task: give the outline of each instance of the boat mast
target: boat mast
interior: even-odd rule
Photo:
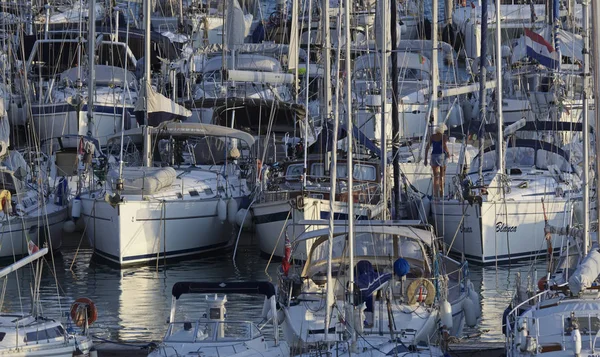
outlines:
[[[588,0],[582,0],[583,32],[582,36],[583,42],[583,71],[584,75],[583,80],[583,110],[582,117],[583,131],[582,135],[583,143],[583,204],[583,210],[584,214],[583,221],[583,248],[584,254],[587,254],[589,247],[589,229],[590,225],[589,208],[589,185],[590,181],[589,172],[589,147],[590,143],[589,132],[589,98],[588,100],[589,86],[589,25]]]
[[[562,57],[560,47],[560,41],[558,35],[559,28],[561,23],[560,16],[560,0],[553,0],[553,21],[554,32],[553,30],[554,36],[554,43],[558,58],[557,69],[560,76]]]
[[[438,5],[439,7],[438,0],[432,0],[432,32],[431,36],[432,42],[432,59],[431,57],[432,89],[431,99],[430,103],[432,107],[432,115],[434,120],[433,122],[439,125],[444,121],[438,122],[439,118],[438,113],[439,108],[438,101],[439,76],[438,55],[438,11],[439,13]],[[425,141],[428,138],[424,138]]]
[[[594,66],[593,77],[594,84],[593,89],[593,97],[597,102],[600,97],[600,59],[600,34],[600,3],[597,1],[592,1],[592,15],[593,23],[592,30],[593,58],[596,59],[592,62]],[[596,159],[597,185],[598,187],[598,172],[600,172],[600,154],[600,141],[598,137],[595,139],[596,145]],[[600,110],[595,110],[595,127],[600,129]],[[600,200],[599,187],[596,188],[596,208],[597,212],[600,211]],[[600,247],[600,233],[597,239]],[[588,131],[588,128],[584,129]]]
[[[95,83],[95,25],[96,21],[95,16],[95,0],[90,0],[89,6],[88,39],[88,65],[89,69],[88,80],[87,121],[87,131],[86,135],[92,136],[93,114],[94,101]]]
[[[392,97],[391,115],[392,125],[392,148],[393,166],[394,188],[393,197],[394,195],[394,207],[395,219],[399,218],[400,212],[400,206],[401,198],[400,194],[401,190],[400,185],[400,165],[398,151],[400,143],[399,142],[399,134],[400,130],[398,112],[398,100],[397,96],[398,90],[398,60],[397,45],[398,41],[397,30],[397,0],[390,0],[390,24],[391,46],[391,65]]]
[[[484,130],[487,113],[487,98],[486,85],[487,69],[486,65],[487,51],[487,41],[488,19],[488,0],[481,0],[481,51],[479,59],[479,66],[480,68],[479,73],[480,77],[479,102],[479,106],[480,128],[478,132],[479,146],[479,155],[481,156],[479,168],[479,183],[483,183],[483,158]]]
[[[502,91],[502,54],[501,31],[501,14],[500,1],[496,0],[496,76],[496,97],[497,107],[496,111],[497,127],[497,140],[496,144],[497,162],[498,172],[501,177],[504,173],[503,134]]]
[[[324,99],[323,108],[323,118],[329,118],[332,111],[332,93],[331,72],[331,48],[330,25],[330,18],[329,14],[330,10],[330,5],[328,0],[322,0],[323,11],[321,15],[323,20],[322,22],[323,40],[323,54],[325,79],[323,101]],[[308,28],[311,28],[310,23]]]
[[[378,2],[383,2],[378,7],[380,11],[376,16],[379,16],[380,29],[381,33],[381,40],[379,44],[381,56],[380,66],[381,76],[380,75],[381,85],[381,117],[380,121],[381,131],[381,170],[382,174],[381,179],[381,201],[384,201],[386,209],[383,210],[383,219],[387,219],[387,143],[386,120],[387,96],[388,63],[387,58],[387,46],[388,42],[387,33],[388,23],[387,0],[378,0]]]
[[[151,145],[150,141],[148,113],[149,107],[149,92],[151,88],[151,24],[150,26],[151,18],[151,7],[150,0],[144,0],[144,19],[145,41],[144,54],[145,52],[144,65],[144,75],[145,97],[144,126],[143,124],[144,149],[143,166],[149,167],[150,165]]]
[[[310,65],[310,56],[309,54],[308,59],[306,66],[306,91],[305,108],[307,108],[305,115],[304,122],[303,144],[304,152],[304,160],[302,190],[304,191],[306,188],[308,169],[308,138],[309,116],[309,112],[308,108],[309,104],[309,89],[310,81],[309,77]],[[312,0],[308,0],[308,24],[309,22],[308,30],[307,53],[310,54],[311,47],[312,18]]]
[[[330,216],[329,217],[328,255],[327,277],[329,282],[333,281],[332,260],[333,253],[334,209],[334,202],[336,201],[337,183],[337,150],[339,123],[340,105],[340,101],[336,99],[336,106],[333,115],[333,129],[332,138],[330,179],[331,185],[329,207]],[[326,291],[326,309],[324,337],[326,342],[328,341],[328,332],[330,325],[333,306],[335,300],[333,284],[327,284]],[[341,41],[338,41],[336,55],[336,83],[340,84],[340,70],[339,66],[341,61],[340,57],[341,47]],[[340,85],[336,85],[335,92],[335,97],[339,99]],[[331,72],[325,72],[325,80],[331,82]],[[337,25],[338,39],[341,38],[341,27]],[[338,24],[341,24],[341,18],[338,18]],[[342,15],[338,11],[338,16]]]
[[[353,121],[351,89],[351,33],[350,29],[351,25],[350,10],[352,4],[352,0],[345,0],[345,52],[346,94],[347,142],[347,187],[348,197],[347,201],[348,219],[348,232],[349,278],[349,283],[348,287],[349,295],[349,301],[353,312],[354,310],[354,217],[353,180]],[[357,334],[354,326],[358,323],[362,324],[362,321],[354,321],[354,312],[351,317],[345,316],[350,319],[352,328],[351,339],[352,351],[356,344]]]

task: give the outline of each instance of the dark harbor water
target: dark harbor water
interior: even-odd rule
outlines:
[[[79,249],[80,233],[75,233],[65,238],[62,254],[54,256],[55,276],[50,254],[44,270],[41,291],[41,302],[43,311],[46,316],[59,319],[69,311],[70,304],[78,297],[88,297],[94,301],[98,309],[99,319],[91,328],[94,337],[116,341],[145,343],[160,340],[165,332],[171,304],[171,288],[177,281],[209,281],[213,282],[261,280],[276,279],[276,271],[280,262],[277,258],[267,269],[267,260],[260,257],[258,249],[254,246],[251,235],[246,236],[238,252],[236,267],[232,262],[232,252],[191,260],[167,264],[166,268],[161,265],[138,267],[119,270],[109,266],[91,261],[92,251],[84,239]],[[525,263],[517,266],[494,268],[470,267],[472,281],[480,293],[483,311],[481,323],[477,328],[465,330],[465,334],[476,335],[475,339],[482,341],[504,341],[501,329],[501,316],[511,297],[517,272],[525,276],[530,264]],[[30,291],[32,279],[32,271],[28,266],[9,276],[2,311],[18,312],[30,310]],[[227,311],[228,318],[234,318],[259,320],[264,298],[234,295],[228,296]],[[178,305],[178,320],[200,318],[205,311],[204,296],[183,297]],[[543,264],[538,264],[539,269],[543,269]]]

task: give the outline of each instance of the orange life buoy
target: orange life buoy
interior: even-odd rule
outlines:
[[[72,304],[70,312],[71,317],[75,324],[79,327],[84,327],[87,319],[87,325],[91,325],[97,320],[98,314],[97,309],[95,305],[91,299],[87,298],[79,298]]]

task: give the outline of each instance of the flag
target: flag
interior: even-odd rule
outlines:
[[[425,57],[420,54],[419,55],[419,60],[421,64],[425,64],[426,62]]]
[[[525,39],[527,56],[538,61],[538,62],[546,67],[554,69],[558,68],[560,62],[559,54],[549,42],[545,40],[543,36],[529,29],[525,29]]]
[[[291,259],[291,243],[288,236],[286,231],[285,238],[284,257],[282,261],[282,269],[285,276],[287,276],[291,265],[290,263]]]
[[[37,245],[31,240],[28,240],[28,251],[29,255],[31,255],[39,251],[39,249]]]

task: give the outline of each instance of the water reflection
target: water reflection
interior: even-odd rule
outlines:
[[[52,257],[48,257],[49,263],[45,265],[41,289],[42,312],[49,317],[60,319],[69,309],[71,303],[78,297],[88,297],[96,303],[100,317],[91,329],[93,334],[99,337],[112,340],[144,342],[161,340],[166,330],[171,304],[171,288],[177,281],[209,281],[214,282],[231,281],[267,280],[276,277],[279,260],[274,261],[265,274],[267,261],[259,257],[259,252],[248,236],[239,251],[236,267],[232,264],[230,252],[189,261],[168,264],[166,268],[151,266],[131,268],[120,270],[91,261],[92,250],[88,247],[77,250],[79,236],[74,242],[63,247],[61,255],[54,255],[55,271],[50,269]],[[525,283],[530,264],[508,267],[470,267],[472,280],[476,289],[481,292],[482,320],[478,328],[466,330],[467,334],[480,334],[479,341],[503,341],[501,325],[502,314],[512,296],[516,273],[521,272]],[[32,270],[27,267],[8,277],[3,311],[29,312],[31,304],[30,291],[32,284]],[[227,313],[229,318],[258,320],[261,312],[263,297],[228,296]],[[178,320],[200,318],[205,311],[204,296],[184,296],[179,303],[176,316]],[[542,271],[545,266],[539,262],[537,270]]]

